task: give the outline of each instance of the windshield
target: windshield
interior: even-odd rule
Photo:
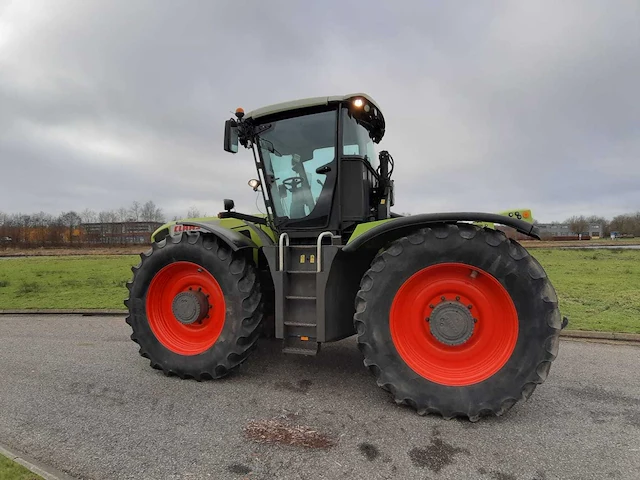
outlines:
[[[379,161],[375,151],[374,143],[370,136],[369,131],[363,126],[357,122],[355,118],[350,115],[347,109],[343,109],[343,155],[354,155],[364,157],[366,156],[367,161],[370,163],[374,170],[379,166]]]
[[[327,225],[328,221],[337,168],[335,150],[337,124],[337,112],[334,110],[325,112],[290,118],[271,123],[271,128],[259,136],[258,143],[266,174],[275,213],[277,217],[300,220],[297,224],[311,227]]]

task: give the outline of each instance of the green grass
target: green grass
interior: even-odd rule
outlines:
[[[558,294],[562,314],[569,316],[569,329],[640,333],[640,250],[581,250],[537,249],[530,252],[544,267]]]
[[[36,257],[0,259],[0,309],[67,308],[98,308],[125,309],[123,302],[127,295],[126,283],[131,277],[131,267],[139,262],[139,256],[75,256],[71,257]]]
[[[566,250],[551,248],[530,250],[546,270],[559,296],[561,312],[570,318],[569,329],[640,333],[640,250]],[[0,259],[0,309],[43,308],[97,308],[124,309],[123,301],[127,296],[126,283],[131,277],[131,267],[139,262],[139,256],[127,255],[122,256],[33,257],[10,259]]]
[[[41,480],[43,478],[33,473],[21,465],[10,460],[0,454],[0,480]]]

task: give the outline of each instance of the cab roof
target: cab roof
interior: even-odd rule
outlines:
[[[340,96],[335,96],[313,97],[269,105],[249,112],[244,116],[245,120],[250,119],[256,119],[274,114],[281,113],[287,111],[311,107],[328,105],[330,103],[347,101],[354,98],[360,97],[365,99],[375,107],[380,112],[378,104],[368,95],[364,93],[351,93],[351,94]]]

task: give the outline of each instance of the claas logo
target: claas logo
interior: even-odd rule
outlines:
[[[174,232],[182,232],[189,231],[200,230],[200,227],[193,225],[181,225],[179,224],[174,226]]]

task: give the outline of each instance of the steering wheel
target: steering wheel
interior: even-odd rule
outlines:
[[[298,188],[303,182],[303,179],[299,177],[289,177],[283,180],[282,179],[282,183],[288,191],[292,192]]]

